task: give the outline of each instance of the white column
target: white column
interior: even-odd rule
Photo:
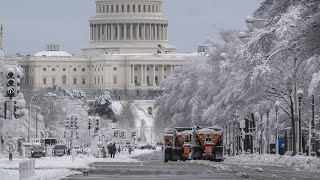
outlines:
[[[155,40],[158,40],[158,26],[159,25],[155,24]]]
[[[146,40],[146,35],[145,32],[146,34],[145,26],[146,28],[146,24],[143,24],[142,29],[142,40]]]
[[[104,25],[100,24],[100,39],[98,40],[102,41],[103,39],[103,26]]]
[[[133,83],[135,86],[135,65],[133,65],[133,72],[132,70],[133,74]]]
[[[140,35],[140,27],[139,29],[140,25],[138,24],[137,23],[136,30],[136,34],[137,40],[140,40],[139,33]]]
[[[130,24],[130,39],[133,40],[133,24]]]
[[[152,24],[150,24],[150,40],[153,40],[152,35]]]
[[[143,65],[144,78],[143,76],[144,80],[144,83],[142,84],[146,85],[146,75],[147,77],[146,69],[146,65]]]
[[[93,39],[93,27],[94,26],[90,25],[90,41],[94,40]]]
[[[155,67],[157,65],[153,65],[153,86],[156,86],[155,78],[156,74]]]
[[[111,32],[110,40],[114,40],[115,33],[114,30],[115,32],[114,25],[115,24],[110,24],[110,28]]]
[[[97,24],[95,27],[96,31],[95,29],[95,40],[98,41],[98,40],[99,26]]]
[[[117,40],[120,40],[120,35],[121,37],[120,30],[120,24],[117,24]]]
[[[124,24],[124,40],[128,39],[127,38],[127,24]]]
[[[131,84],[133,84],[134,80],[134,76],[133,78],[134,72],[133,74],[134,68],[132,64],[131,67],[131,73],[130,71],[131,77]]]
[[[170,65],[170,72],[172,76],[173,73],[173,65]]]

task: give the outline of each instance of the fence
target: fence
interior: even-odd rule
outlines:
[[[35,175],[35,161],[36,160],[33,159],[29,160],[23,161],[19,163],[19,180],[26,179],[31,177]]]

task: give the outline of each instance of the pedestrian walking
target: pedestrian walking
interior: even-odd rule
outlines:
[[[117,149],[115,143],[112,145],[112,155],[113,157],[111,158],[115,158],[115,156]]]
[[[112,147],[112,143],[111,143],[107,146],[108,152],[108,154],[111,159],[112,157],[113,152]]]

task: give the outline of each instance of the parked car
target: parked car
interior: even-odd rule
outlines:
[[[45,157],[46,153],[46,150],[44,146],[40,144],[33,144],[31,150],[31,157]]]
[[[58,144],[54,146],[53,151],[53,156],[62,156],[66,154],[67,153],[67,149],[66,145],[60,144]]]
[[[82,152],[80,146],[76,145],[77,146],[73,146],[73,149],[75,149],[77,154],[81,154]]]

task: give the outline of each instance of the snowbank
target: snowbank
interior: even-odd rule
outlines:
[[[300,155],[294,156],[288,156],[263,154],[263,155],[256,154],[252,154],[246,155],[248,154],[244,155],[232,156],[227,156],[224,162],[227,163],[233,164],[250,165],[263,165],[282,166],[293,167],[298,168],[302,170],[314,172],[320,172],[320,159],[316,157],[304,156]]]
[[[72,160],[72,156],[54,157],[35,158],[35,162],[36,170],[36,175],[30,179],[35,180],[51,180],[60,179],[69,175],[74,174],[81,173],[72,170],[82,168],[87,168],[89,164],[96,162],[140,162],[132,158],[142,154],[146,154],[154,152],[153,150],[137,150],[132,151],[132,154],[123,153],[117,154],[115,158],[96,158],[92,156],[89,157],[81,155],[77,156],[73,162]],[[8,162],[8,158],[0,158],[0,174],[1,180],[14,180],[19,179],[19,169],[18,171],[19,163],[23,159],[14,158],[12,162]]]

